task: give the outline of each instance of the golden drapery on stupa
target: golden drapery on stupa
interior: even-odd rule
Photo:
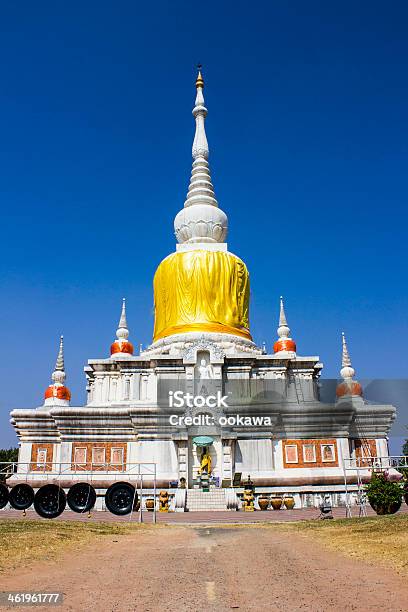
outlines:
[[[249,274],[243,261],[229,252],[198,249],[189,251],[177,252],[170,255],[161,262],[154,277],[154,294],[155,312],[154,341],[171,335],[189,332],[205,332],[233,334],[252,340],[249,331]]]

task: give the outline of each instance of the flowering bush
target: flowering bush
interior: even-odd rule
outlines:
[[[388,472],[380,473],[372,472],[371,481],[365,488],[368,500],[373,509],[379,514],[392,514],[398,511],[401,505],[403,497],[403,488],[399,482],[393,482],[389,479]]]

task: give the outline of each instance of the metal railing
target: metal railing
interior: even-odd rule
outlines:
[[[346,501],[346,518],[352,517],[352,505],[350,491],[348,484],[348,475],[354,475],[357,479],[357,497],[356,504],[359,508],[359,516],[367,516],[366,507],[366,499],[363,480],[369,476],[374,471],[384,472],[390,469],[408,469],[408,456],[374,456],[368,455],[354,458],[343,458],[343,466]]]
[[[154,500],[153,517],[153,523],[157,522],[156,506],[157,486],[157,465],[153,462],[115,463],[106,462],[102,463],[90,462],[86,464],[78,464],[74,462],[31,462],[0,462],[0,481],[7,485],[7,480],[13,476],[19,477],[12,484],[32,480],[40,475],[45,484],[50,478],[56,485],[60,479],[81,475],[81,481],[86,482],[91,485],[99,477],[103,475],[110,476],[108,481],[113,484],[119,480],[136,481],[135,490],[139,492],[140,497],[139,516],[139,522],[143,522],[143,482],[149,478],[153,480],[153,496]],[[75,477],[72,483],[79,482]]]

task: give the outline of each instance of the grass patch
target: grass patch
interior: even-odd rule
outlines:
[[[347,556],[391,567],[401,573],[408,573],[408,514],[345,519],[330,521],[305,521],[293,523],[282,523],[269,526],[272,528],[288,532],[295,532],[319,542],[330,549],[341,553]]]
[[[63,552],[74,548],[77,549],[100,538],[119,537],[134,532],[139,529],[148,529],[149,527],[134,525],[125,525],[105,523],[89,523],[70,521],[12,520],[7,519],[0,522],[0,573],[19,567],[30,565],[34,562],[54,559]]]

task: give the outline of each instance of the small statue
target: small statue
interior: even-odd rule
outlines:
[[[186,489],[186,478],[182,477],[181,477],[179,481],[179,488],[182,489]]]
[[[252,489],[245,488],[243,498],[243,510],[246,511],[253,511],[255,510],[254,505],[254,495]]]
[[[206,380],[214,378],[213,368],[211,364],[207,364],[206,360],[205,359],[201,359],[200,364],[200,366],[198,366],[199,376],[200,380]]]
[[[254,493],[255,491],[255,487],[253,482],[250,477],[250,475],[248,475],[248,478],[246,482],[245,483],[245,489],[250,490],[252,490]]]
[[[169,495],[167,491],[163,490],[161,492],[160,490],[159,501],[159,512],[168,512],[169,510]]]
[[[206,396],[210,393],[204,381],[211,381],[214,377],[214,372],[213,367],[211,363],[207,363],[206,359],[201,359],[200,364],[196,366],[196,378],[197,376],[196,385],[196,394]]]

